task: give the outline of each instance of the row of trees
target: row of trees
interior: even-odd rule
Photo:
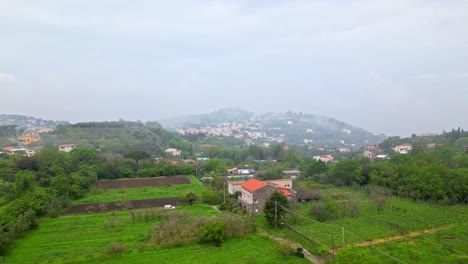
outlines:
[[[366,158],[358,158],[340,161],[332,165],[328,165],[308,158],[304,159],[301,166],[304,177],[318,182],[335,184],[339,186],[366,185],[371,184],[389,188],[396,195],[418,199],[437,201],[447,203],[465,203],[468,196],[468,154],[452,145],[445,145],[432,150],[422,148],[407,155],[396,155],[387,160],[372,162]]]

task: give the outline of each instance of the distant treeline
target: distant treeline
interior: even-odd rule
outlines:
[[[3,125],[1,126],[0,127],[0,137],[16,137],[18,132],[18,126],[16,125]]]
[[[87,128],[122,128],[132,126],[141,127],[145,125],[141,122],[123,121],[111,121],[109,122],[87,122],[77,123],[73,125],[71,125],[72,127]]]

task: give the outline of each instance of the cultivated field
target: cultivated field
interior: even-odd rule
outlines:
[[[117,202],[148,199],[165,198],[178,198],[182,197],[188,193],[192,192],[198,195],[203,188],[202,183],[193,176],[173,176],[176,178],[170,177],[158,177],[146,179],[128,179],[105,181],[105,185],[112,186],[121,186],[119,189],[107,189],[97,188],[91,191],[91,193],[84,198],[74,201],[74,204],[84,204],[110,202]],[[151,186],[135,187],[131,188],[122,186],[139,185],[147,179],[151,182],[160,184],[161,185]],[[133,182],[132,184],[125,183],[128,181]],[[98,185],[102,185],[104,183],[99,182]]]
[[[121,179],[113,180],[105,180],[97,182],[97,187],[103,189],[111,189],[132,188],[150,187],[159,186],[163,186],[183,184],[189,184],[191,183],[190,179],[186,176],[171,176],[169,177],[165,177],[143,178]]]
[[[382,258],[379,263],[393,263],[394,260],[378,250],[399,255],[406,263],[413,263],[412,258],[416,258],[414,252],[400,250],[398,246],[388,247],[388,245],[397,245],[407,240],[417,245],[416,241],[425,241],[430,240],[434,247],[445,251],[444,255],[439,251],[420,253],[425,256],[431,257],[435,260],[423,263],[439,263],[436,256],[444,256],[449,255],[456,260],[461,259],[465,260],[468,253],[468,228],[466,219],[468,219],[468,207],[463,205],[451,206],[445,206],[421,202],[414,202],[406,199],[396,198],[389,198],[382,212],[378,212],[373,202],[369,199],[364,191],[357,190],[333,188],[322,193],[322,195],[330,195],[339,203],[351,200],[357,200],[360,208],[358,217],[343,216],[338,214],[336,218],[325,222],[319,222],[310,212],[314,202],[294,204],[292,211],[287,213],[288,225],[291,229],[273,232],[281,236],[292,236],[312,252],[316,254],[326,255],[331,253],[333,248],[340,253],[343,247],[343,254],[347,252],[347,248],[354,245],[368,250]],[[267,225],[261,215],[257,220],[261,226]],[[373,246],[374,250],[369,250],[369,245]],[[432,237],[439,237],[440,239],[432,240]],[[452,239],[446,239],[441,237],[448,237]],[[409,255],[404,255],[406,251]]]
[[[192,244],[180,247],[170,248],[157,247],[148,245],[151,228],[164,218],[165,213],[173,212],[175,210],[154,209],[134,210],[136,217],[133,219],[129,211],[119,211],[96,214],[74,215],[63,216],[56,219],[44,219],[40,224],[39,228],[28,232],[14,243],[11,253],[3,258],[4,263],[279,263],[309,263],[304,259],[293,257],[285,258],[275,250],[276,242],[259,233],[250,234],[241,238],[233,238],[225,241],[219,249],[210,244]],[[192,206],[178,207],[175,211],[198,215],[213,216],[219,213],[207,205],[200,204]]]
[[[125,180],[109,181],[100,186],[120,186],[119,189],[99,189],[92,194],[80,200],[79,203],[67,210],[68,214],[55,219],[45,218],[41,220],[38,228],[27,232],[15,241],[10,254],[1,258],[4,263],[279,263],[308,263],[306,259],[295,257],[284,258],[276,249],[278,243],[260,233],[248,234],[240,238],[229,238],[219,249],[211,244],[199,244],[194,241],[183,246],[167,248],[154,242],[155,238],[153,234],[161,234],[158,230],[170,219],[169,215],[178,215],[186,220],[212,217],[221,214],[208,205],[200,204],[189,206],[179,206],[171,211],[160,208],[166,204],[179,205],[179,198],[191,191],[198,195],[203,187],[200,182],[193,177],[184,177],[189,184],[183,182],[183,177],[177,177],[173,182],[169,176],[163,180],[151,179],[153,183],[157,182],[160,186],[150,186],[127,188],[143,182],[139,180],[131,179],[132,184],[120,184]],[[142,207],[153,207],[144,209],[135,209]],[[98,210],[102,213],[92,213]]]

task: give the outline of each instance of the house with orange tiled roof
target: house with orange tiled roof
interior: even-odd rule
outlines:
[[[58,146],[58,150],[64,152],[69,152],[77,147],[76,146],[75,144],[62,144]]]
[[[233,174],[237,174],[237,172],[238,168],[236,167],[229,169],[227,171],[228,174],[232,175]]]
[[[262,181],[254,179],[249,179],[249,180],[241,184],[241,194],[238,198],[239,205],[246,210],[249,215],[255,215],[263,212],[264,207],[267,200],[273,193],[277,191],[281,193],[290,199],[293,195],[292,190],[276,183],[266,181]]]

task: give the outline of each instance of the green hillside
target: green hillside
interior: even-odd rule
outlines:
[[[182,140],[177,138],[162,128],[160,124],[153,122],[142,123],[142,122],[116,121],[112,122],[95,122],[79,123],[71,125],[58,125],[54,132],[46,133],[42,134],[43,142],[39,143],[47,147],[55,147],[60,144],[75,144],[79,147],[95,148],[104,153],[108,153],[121,154],[136,149],[143,150],[154,155],[163,155],[165,149],[171,147],[183,150],[186,154],[190,154],[185,151],[190,152],[190,144]]]

